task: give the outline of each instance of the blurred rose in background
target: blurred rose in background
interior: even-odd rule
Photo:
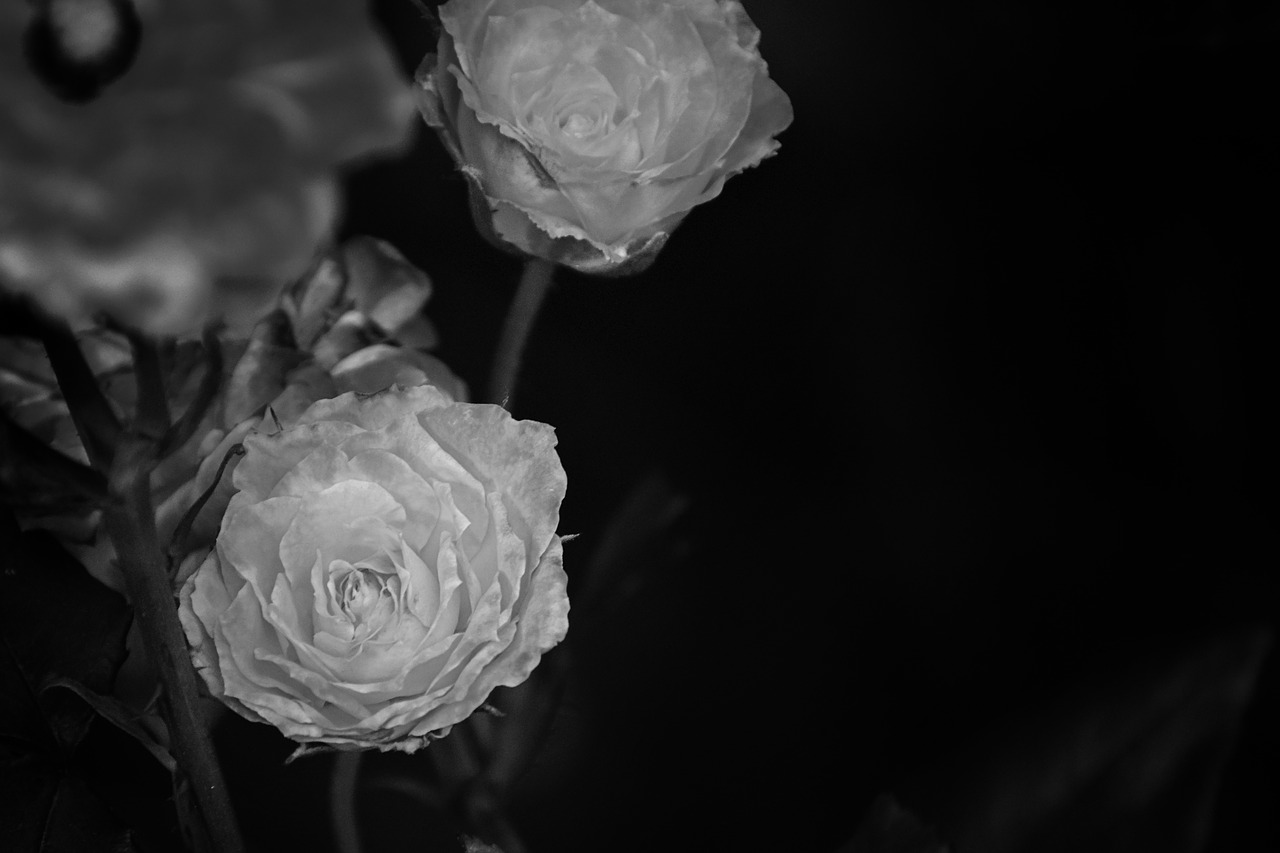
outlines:
[[[136,3],[142,36],[129,69],[90,98],[57,85],[77,72],[76,55],[130,31],[104,22],[102,8],[76,9],[53,29],[62,49],[42,78],[33,50],[43,22],[31,4],[5,4],[0,10],[0,134],[0,287],[27,294],[56,315],[80,320],[101,311],[129,326],[156,334],[187,334],[211,319],[221,319],[245,332],[272,304],[283,284],[304,271],[340,214],[335,166],[399,147],[407,140],[413,107],[409,89],[360,2],[284,0],[250,4],[170,0]],[[69,4],[52,4],[52,14]]]

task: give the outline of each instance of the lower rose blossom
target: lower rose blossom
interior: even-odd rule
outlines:
[[[351,393],[313,404],[283,431],[248,435],[216,547],[182,586],[180,614],[197,668],[215,696],[247,718],[272,724],[293,740],[351,748],[414,751],[478,709],[495,687],[518,685],[567,631],[568,604],[560,538],[555,533],[567,479],[555,452],[554,430],[545,424],[515,420],[498,406],[458,403],[430,385],[366,395]]]

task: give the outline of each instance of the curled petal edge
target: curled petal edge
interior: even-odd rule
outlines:
[[[488,196],[475,176],[464,170],[468,177],[471,212],[477,229],[488,242],[505,252],[538,257],[570,268],[576,271],[601,277],[621,277],[641,273],[652,265],[681,217],[674,219],[666,229],[616,245],[603,244],[590,239],[578,229],[542,224],[545,219],[536,213]],[[554,237],[549,227],[563,233]]]
[[[373,749],[385,752],[399,751],[411,754],[448,733],[452,726],[478,710],[496,687],[514,687],[527,679],[546,653],[567,636],[570,605],[567,594],[567,576],[563,567],[563,539],[556,535],[531,574],[528,591],[517,606],[517,626],[508,646],[491,660],[461,697],[437,705],[411,725],[392,730],[345,735],[319,732],[315,725],[299,723],[294,725],[272,713],[270,720],[243,702],[221,694],[223,682],[216,653],[209,653],[214,642],[193,610],[191,599],[195,585],[193,577],[182,587],[180,616],[190,646],[193,663],[213,692],[236,713],[252,721],[275,725],[287,736],[303,745],[289,759],[318,751]]]

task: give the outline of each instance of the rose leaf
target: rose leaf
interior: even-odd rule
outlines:
[[[653,575],[656,566],[677,563],[688,544],[676,531],[677,524],[687,516],[690,506],[689,496],[678,492],[663,472],[653,471],[639,479],[604,525],[589,561],[578,577],[574,605],[593,627],[612,609],[622,605],[625,599],[635,594],[643,579]],[[576,630],[582,633],[581,621]]]
[[[225,399],[224,426],[230,428],[259,411],[284,390],[288,373],[306,358],[297,349],[287,317],[283,311],[276,310],[262,320],[256,328],[248,346],[233,369],[224,391]]]
[[[46,683],[42,695],[57,690],[68,690],[82,700],[102,717],[138,743],[170,773],[176,771],[176,763],[168,750],[143,723],[144,717],[113,697],[100,694],[70,679],[56,678]]]
[[[891,795],[882,795],[873,802],[855,835],[848,844],[840,848],[836,853],[947,853],[948,848],[940,842],[932,831],[923,825],[915,815],[904,808]]]
[[[1272,640],[1269,629],[1253,626],[1176,650],[1160,649],[1111,663],[1101,676],[1089,677],[984,737],[971,740],[963,755],[955,756],[930,786],[939,802],[928,811],[958,848],[1000,853],[1022,850],[1087,850],[1097,853],[1156,849],[1166,853],[1198,853],[1208,844],[1219,786]]]
[[[52,853],[56,851],[99,850],[111,853],[128,853],[135,850],[129,831],[119,824],[108,808],[79,776],[66,774],[55,762],[41,762],[28,755],[24,760],[6,758],[0,762],[0,842],[0,848],[13,853]]]
[[[0,633],[6,649],[5,695],[21,702],[25,708],[7,707],[0,714],[0,734],[51,736],[62,749],[71,750],[79,743],[93,711],[64,691],[41,695],[46,682],[54,678],[69,678],[97,692],[109,692],[125,653],[125,638],[131,618],[127,605],[119,595],[96,581],[45,533],[18,533],[10,515],[0,536],[5,561],[0,578]],[[40,722],[34,730],[27,725],[33,702]]]
[[[124,642],[131,616],[122,598],[94,580],[45,533],[20,533],[9,512],[0,519],[0,640],[0,849],[16,851],[94,850],[127,851],[134,849],[128,831],[90,785],[80,750],[94,717],[94,711],[71,691],[45,689],[59,679],[73,679],[87,690],[109,691],[124,655]]]

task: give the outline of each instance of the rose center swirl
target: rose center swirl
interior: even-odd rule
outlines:
[[[337,611],[351,626],[353,633],[352,642],[361,643],[375,640],[380,633],[398,621],[402,597],[401,580],[391,559],[384,553],[353,564],[345,560],[337,559],[330,562],[328,584],[329,596]]]

